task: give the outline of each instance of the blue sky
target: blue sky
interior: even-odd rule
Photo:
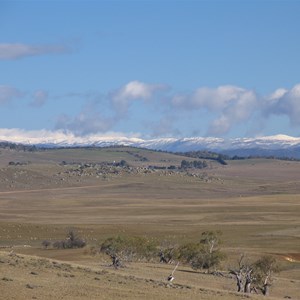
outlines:
[[[70,132],[78,136],[118,134],[148,138],[159,137],[188,137],[195,136],[246,137],[281,134],[300,136],[300,38],[300,1],[87,1],[0,1],[0,136],[9,129],[22,132],[44,130]]]

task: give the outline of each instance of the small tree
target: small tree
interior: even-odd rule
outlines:
[[[254,263],[255,274],[255,278],[256,284],[258,284],[263,294],[263,295],[268,296],[270,287],[272,285],[273,279],[273,277],[272,279],[274,273],[279,271],[279,268],[277,262],[275,258],[271,256],[264,256],[262,257]]]
[[[172,263],[174,259],[178,259],[178,245],[173,243],[173,242],[167,240],[163,240],[160,245],[158,254],[160,259],[160,263],[164,263],[169,264],[167,263]]]
[[[215,268],[219,266],[221,262],[225,257],[225,256],[221,251],[219,247],[220,243],[220,237],[219,239],[220,232],[208,231],[202,233],[201,237],[200,242],[196,243],[189,243],[184,245],[179,248],[179,258],[185,262],[190,264],[193,269],[207,269],[209,273],[212,267],[216,267]]]
[[[67,234],[66,241],[66,248],[84,248],[82,247],[86,246],[86,242],[81,238],[79,237],[75,231],[76,230],[70,229]]]
[[[119,164],[120,167],[128,167],[128,163],[124,160],[121,160]]]
[[[123,261],[142,260],[148,260],[153,257],[157,256],[157,246],[155,242],[144,237],[130,237],[118,236],[116,237],[112,237],[105,240],[100,247],[100,251],[105,253],[110,256],[112,260],[112,264],[115,268],[119,268],[122,264]]]
[[[181,163],[181,168],[184,169],[191,167],[190,166],[189,162],[185,160],[182,160]]]
[[[222,259],[224,259],[225,255],[221,252],[219,247],[220,247],[221,242],[220,237],[222,233],[219,231],[206,231],[202,233],[200,243],[203,247],[203,250],[202,250],[204,258],[204,268],[208,269],[208,273],[209,272],[211,267],[216,267],[220,264]]]
[[[48,240],[44,240],[43,242],[42,240],[42,245],[45,249],[49,249],[48,248],[51,244],[52,243]]]
[[[65,240],[57,241],[53,243],[53,247],[59,249],[67,249],[78,248],[82,248],[86,246],[86,244],[85,240],[84,240],[78,236],[74,229],[70,229],[67,233]]]
[[[260,259],[253,263],[249,263],[245,258],[245,254],[242,254],[239,261],[239,265],[237,270],[230,270],[230,273],[235,275],[237,283],[237,288],[238,292],[252,293],[253,289],[256,293],[260,289],[265,296],[269,295],[269,288],[272,283],[272,275],[279,270],[276,261],[274,257],[270,256],[264,256],[260,258]],[[256,287],[251,287],[252,284],[256,285]]]

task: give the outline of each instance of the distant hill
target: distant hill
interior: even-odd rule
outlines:
[[[34,147],[43,148],[78,147],[108,147],[121,145],[142,148],[172,152],[180,152],[205,151],[218,153],[233,156],[241,156],[245,157],[252,156],[270,156],[300,159],[300,138],[292,137],[284,135],[279,135],[254,138],[236,138],[228,139],[207,137],[177,138],[161,138],[145,140],[140,138],[99,136],[77,137],[71,135],[65,134],[58,139],[54,136],[38,137],[31,139],[27,137],[21,138],[17,141],[13,140],[15,145],[22,144],[34,150]],[[1,144],[4,145],[11,141],[0,141]]]

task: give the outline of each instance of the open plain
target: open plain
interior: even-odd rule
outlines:
[[[207,159],[208,167],[200,170],[179,171],[169,166],[180,166],[181,161],[194,159],[167,153],[124,147],[98,149],[56,149],[31,152],[1,149],[0,158],[0,299],[223,299],[227,300],[248,298],[259,299],[264,296],[236,293],[236,282],[227,272],[236,265],[240,254],[244,253],[252,259],[268,254],[277,258],[282,272],[277,274],[271,289],[270,299],[300,299],[300,162],[269,159],[228,160],[226,166]],[[125,267],[117,270],[110,267],[110,258],[97,250],[106,238],[118,235],[146,237],[164,243],[177,244],[199,240],[202,231],[214,230],[222,232],[222,249],[227,257],[220,267],[223,277],[210,275],[201,270],[195,271],[187,265],[180,265],[175,274],[175,280],[170,286],[166,279],[175,264],[160,264],[159,260],[127,262]],[[55,241],[64,238],[69,227],[74,229],[87,241],[87,247],[80,249],[43,249],[42,240]],[[126,167],[119,167],[118,162],[126,160]]]

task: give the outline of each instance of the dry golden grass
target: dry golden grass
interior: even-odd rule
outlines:
[[[0,285],[1,295],[6,299],[96,299],[241,299],[246,296],[235,294],[235,280],[205,275],[182,266],[176,273],[176,284],[172,287],[166,286],[166,279],[173,266],[154,263],[131,263],[124,269],[116,271],[107,267],[107,257],[99,255],[91,256],[88,250],[43,250],[40,243],[45,239],[53,241],[64,238],[67,228],[73,227],[87,240],[89,247],[97,246],[108,237],[119,234],[145,236],[172,243],[179,243],[198,240],[203,230],[222,230],[223,249],[229,256],[221,267],[225,271],[234,266],[240,253],[245,252],[254,259],[263,254],[274,254],[284,267],[271,290],[271,295],[280,299],[287,295],[295,299],[299,298],[300,268],[299,256],[300,252],[300,163],[274,160],[255,160],[231,161],[228,166],[213,164],[211,169],[199,172],[205,174],[203,178],[168,172],[111,174],[103,178],[92,174],[79,177],[65,171],[74,167],[58,165],[63,160],[95,162],[124,159],[137,166],[143,166],[144,162],[136,161],[135,152],[157,165],[179,164],[182,157],[158,152],[126,149],[86,150],[75,149],[28,153],[1,150],[0,163],[0,247],[11,246],[0,253]],[[6,166],[9,160],[33,162],[23,166]],[[63,271],[64,263],[70,264],[71,271]],[[11,257],[7,254],[12,248],[18,255]],[[48,259],[55,260],[60,269]],[[26,287],[27,283],[34,288]],[[29,272],[37,272],[38,276]]]
[[[234,279],[227,277],[218,277],[193,271],[185,267],[178,267],[174,284],[167,284],[166,277],[174,267],[170,265],[161,265],[150,263],[128,264],[124,269],[114,270],[108,267],[106,262],[97,256],[91,258],[73,249],[77,257],[81,258],[79,262],[74,262],[42,258],[20,254],[9,256],[7,252],[0,251],[0,265],[1,271],[0,286],[2,299],[121,299],[201,299],[207,299],[216,300],[221,298],[227,300],[242,299],[249,298],[249,296],[232,292],[235,287]],[[287,294],[285,288],[291,290],[288,294],[293,299],[297,299],[296,288],[298,282],[278,278],[273,292],[282,298]],[[250,299],[260,299],[261,297],[252,295]],[[69,250],[65,250],[71,256],[75,256]]]

